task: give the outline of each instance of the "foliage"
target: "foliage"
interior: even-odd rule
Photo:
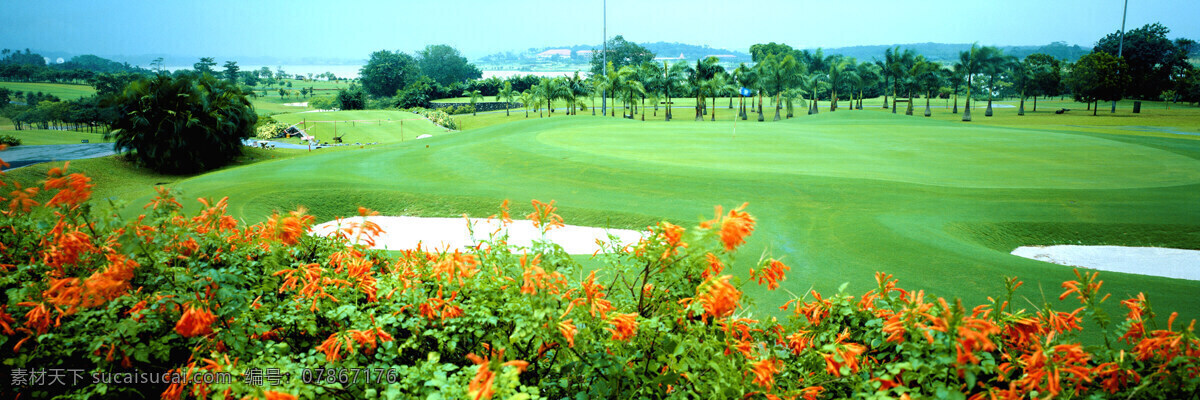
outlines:
[[[459,51],[448,45],[442,45],[429,45],[417,52],[417,63],[422,74],[429,77],[438,83],[444,85],[448,85],[455,82],[464,82],[482,77],[482,72],[459,53]]]
[[[753,299],[743,294],[749,284],[777,290],[791,267],[765,255],[745,277],[726,272],[758,222],[740,206],[688,229],[665,222],[649,227],[642,241],[628,246],[607,245],[596,257],[605,269],[587,271],[554,244],[536,240],[530,248],[511,247],[500,233],[468,252],[405,250],[393,258],[367,248],[382,232],[377,224],[355,218],[346,220],[333,238],[306,235],[314,219],[300,209],[248,227],[226,214],[227,200],[201,200],[201,209],[186,216],[172,192],[161,187],[143,215],[129,220],[93,208],[90,177],[53,168],[39,189],[52,198],[42,203],[18,190],[1,216],[0,253],[9,273],[0,277],[5,296],[0,307],[4,362],[13,369],[74,368],[90,373],[151,372],[225,372],[235,377],[228,383],[183,382],[142,385],[97,384],[30,390],[20,383],[0,389],[8,397],[22,391],[33,397],[102,398],[232,398],[308,394],[318,397],[503,398],[837,398],[858,397],[1025,398],[1107,397],[1180,398],[1200,391],[1200,343],[1191,324],[1152,325],[1156,312],[1142,293],[1120,302],[1130,311],[1123,319],[1112,319],[1099,308],[1108,298],[1096,273],[1076,273],[1076,279],[1063,283],[1060,299],[1080,302],[1068,313],[1043,304],[1026,311],[1013,303],[1021,281],[1007,278],[1004,293],[977,307],[899,287],[891,275],[876,273],[877,287],[861,295],[806,293],[782,305],[786,318],[752,318]],[[545,233],[564,225],[553,203],[534,202],[528,218]],[[274,387],[248,384],[253,368],[292,373]],[[1105,344],[1087,347],[1077,341],[1086,320],[1100,328]],[[496,218],[511,222],[506,203]],[[360,217],[375,214],[359,207]]]
[[[337,98],[332,96],[316,96],[309,99],[308,102],[309,107],[319,110],[332,110],[338,108],[339,104]]]
[[[419,77],[420,71],[416,61],[412,56],[398,51],[394,52],[381,50],[371,54],[367,64],[360,69],[360,80],[367,93],[377,97],[390,97],[396,95],[398,90],[405,87]]]
[[[10,146],[18,146],[22,144],[21,139],[14,136],[5,134],[6,135],[0,135],[0,145]]]
[[[1175,43],[1166,37],[1171,30],[1158,23],[1153,23],[1125,32],[1123,43],[1120,31],[1112,33],[1099,40],[1093,52],[1105,52],[1114,56],[1120,54],[1128,65],[1128,73],[1132,77],[1127,86],[1120,89],[1126,90],[1130,97],[1141,99],[1156,99],[1161,92],[1171,87],[1171,75],[1178,69],[1190,69],[1188,50],[1194,42],[1185,38]]]
[[[259,124],[256,129],[256,138],[263,140],[273,139],[281,136],[285,129],[289,128],[289,125],[276,121],[272,121],[267,123]]]
[[[639,45],[637,43],[626,41],[622,35],[618,35],[607,41],[607,56],[604,49],[593,49],[591,64],[591,71],[593,76],[604,74],[605,61],[612,63],[614,70],[618,70],[622,67],[627,66],[637,66],[645,62],[652,61],[656,57],[654,53]]]
[[[1125,89],[1129,84],[1132,78],[1123,59],[1104,52],[1095,52],[1081,58],[1071,69],[1068,79],[1068,84],[1075,99],[1081,102],[1111,101],[1120,100]]]
[[[459,125],[455,119],[451,118],[449,114],[441,109],[412,108],[407,110],[422,116],[428,119],[433,123],[442,127],[453,130],[459,129]]]
[[[257,117],[253,107],[236,85],[228,81],[218,80],[207,74],[199,76],[187,74],[176,77],[162,75],[133,82],[120,94],[108,100],[116,114],[112,125],[116,148],[121,151],[132,151],[133,158],[141,164],[160,172],[181,173],[207,170],[221,166],[241,154],[242,139],[252,136]]]
[[[339,90],[337,96],[338,107],[342,110],[360,110],[365,109],[367,105],[366,92],[360,87],[352,83],[349,88]]]

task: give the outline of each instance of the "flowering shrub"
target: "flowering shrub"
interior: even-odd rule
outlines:
[[[437,109],[415,108],[411,108],[406,110],[423,116],[435,124],[451,130],[457,130],[458,126],[457,121],[444,111]]]
[[[637,244],[606,248],[596,256],[606,267],[586,271],[554,244],[536,241],[531,248],[515,248],[498,235],[469,252],[408,250],[395,257],[348,243],[369,242],[382,232],[377,225],[346,223],[335,238],[306,235],[314,219],[302,210],[272,216],[267,222],[247,226],[226,214],[226,201],[201,199],[202,210],[185,216],[171,192],[161,187],[142,215],[130,220],[98,211],[90,201],[90,178],[54,168],[41,188],[23,188],[5,181],[0,219],[0,288],[0,355],[9,369],[79,369],[85,373],[222,371],[236,378],[230,382],[93,383],[55,386],[3,385],[2,395],[31,397],[294,398],[528,398],[839,398],[852,397],[1047,398],[1094,397],[1174,398],[1194,396],[1200,383],[1200,345],[1192,324],[1184,327],[1171,316],[1165,326],[1148,327],[1154,314],[1145,295],[1121,301],[1130,313],[1114,323],[1097,307],[1108,298],[1095,272],[1063,284],[1062,297],[1081,302],[1075,311],[1019,310],[1010,303],[1021,282],[1009,278],[1007,291],[989,303],[973,306],[900,288],[890,275],[876,273],[878,287],[861,295],[809,293],[782,306],[784,317],[749,318],[753,300],[742,294],[746,284],[778,288],[790,268],[778,259],[764,258],[745,277],[726,270],[757,223],[743,205],[689,230],[663,221]],[[531,218],[544,232],[563,225],[553,203],[535,202]],[[1083,346],[1077,340],[1084,318],[1094,319],[1106,340],[1102,346]],[[288,374],[271,383],[251,382],[271,370]],[[511,221],[504,207],[499,220]]]

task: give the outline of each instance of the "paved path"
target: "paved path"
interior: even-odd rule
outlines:
[[[5,169],[11,169],[37,163],[102,157],[117,154],[112,143],[90,143],[88,144],[41,145],[25,145],[12,147],[0,152],[0,159],[11,165]]]

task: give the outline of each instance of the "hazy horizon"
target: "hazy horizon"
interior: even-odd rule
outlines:
[[[368,0],[324,8],[324,2],[243,1],[165,2],[135,0],[116,3],[70,0],[51,4],[11,3],[0,17],[0,48],[35,49],[45,53],[88,54],[134,57],[152,55],[180,57],[210,56],[225,60],[278,58],[301,64],[306,60],[364,61],[371,52],[383,49],[414,52],[430,44],[450,44],[472,59],[495,53],[545,47],[600,43],[603,37],[602,1],[562,3],[544,0],[508,2],[454,1],[408,4]],[[1120,30],[1122,0],[1044,2],[1032,0],[982,3],[941,0],[909,3],[869,0],[847,3],[766,1],[753,7],[733,7],[731,2],[666,0],[645,4],[629,0],[607,1],[608,37],[620,35],[633,42],[675,42],[747,52],[752,43],[781,42],[797,48],[830,48],[915,43],[973,43],[1022,46],[1059,42],[1090,47],[1102,36]],[[1200,25],[1188,20],[1200,14],[1200,1],[1134,0],[1129,6],[1127,30],[1158,21],[1172,30],[1168,37],[1200,38]]]

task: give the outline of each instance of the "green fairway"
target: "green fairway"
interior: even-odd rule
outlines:
[[[10,135],[21,139],[23,145],[75,144],[79,144],[83,140],[87,140],[91,143],[108,142],[112,140],[106,140],[103,134],[99,133],[93,133],[68,131],[31,129],[24,130],[0,130],[0,134],[5,135]]]
[[[316,112],[282,114],[273,116],[279,121],[289,125],[296,124],[321,141],[331,143],[335,134],[342,137],[344,143],[389,143],[415,140],[417,136],[428,134],[436,136],[447,133],[445,129],[438,127],[419,115],[409,112],[390,110],[363,110],[358,111]],[[300,143],[298,139],[282,139],[286,142]]]
[[[40,92],[53,95],[65,100],[72,100],[88,96],[95,94],[95,89],[87,85],[69,84],[47,83],[9,82],[0,82],[0,87],[7,88],[14,91],[33,92]],[[23,101],[22,99],[13,98],[17,101]]]
[[[847,281],[856,293],[873,287],[872,271],[894,273],[906,287],[925,289],[938,295],[963,297],[970,304],[1001,293],[1004,276],[1016,275],[1027,282],[1025,294],[1033,304],[1056,299],[1061,281],[1073,278],[1070,269],[1008,255],[1016,245],[1067,243],[1200,247],[1200,137],[1181,135],[1118,135],[1062,125],[1007,126],[992,121],[973,124],[877,112],[838,112],[771,123],[731,122],[639,121],[585,115],[526,120],[516,112],[508,123],[427,139],[237,167],[176,182],[186,198],[230,196],[230,212],[249,221],[263,220],[273,211],[306,206],[321,220],[354,214],[360,204],[391,215],[486,216],[505,198],[526,205],[529,199],[557,200],[569,224],[638,228],[661,218],[692,226],[702,218],[711,218],[712,205],[736,206],[747,200],[760,225],[736,267],[748,269],[765,249],[794,267],[784,287],[797,295],[812,286],[825,293]],[[1200,282],[1103,272],[1113,313],[1118,299],[1145,291],[1160,310],[1179,310],[1185,320],[1200,316],[1200,307],[1190,297],[1200,289]],[[758,304],[781,304],[789,294],[745,287]],[[313,119],[318,113],[289,115]]]

